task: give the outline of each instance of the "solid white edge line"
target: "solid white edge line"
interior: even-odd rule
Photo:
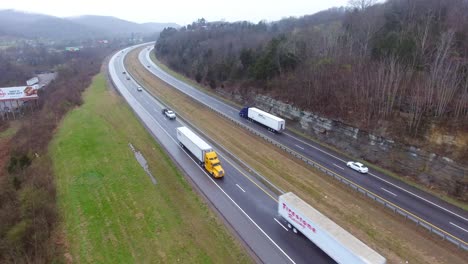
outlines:
[[[466,232],[468,232],[468,230],[465,229],[451,222],[449,222],[449,223],[458,228]]]
[[[388,193],[389,193],[394,196],[396,197],[397,195],[390,191],[386,190],[386,189],[381,187],[381,189]]]
[[[237,184],[236,185],[237,187],[245,193],[246,191],[243,189]]]
[[[201,170],[205,175],[207,177],[213,182],[234,205],[253,223],[279,250],[293,263],[295,264],[295,263],[284,251],[275,241],[270,237],[268,235],[243,209],[217,184],[203,169],[198,166],[196,167]],[[174,141],[179,148],[181,148],[184,153],[186,153],[189,158],[193,160],[196,165],[198,163],[181,147],[178,143],[152,116],[141,104],[135,97],[136,104],[137,102],[140,106],[158,126]],[[134,96],[130,93],[129,92],[130,96]],[[111,59],[112,63],[114,59]]]
[[[468,222],[468,218],[466,218],[455,213],[439,205],[409,191],[380,177],[375,175],[371,173],[369,173],[370,175],[393,186],[426,202],[439,208],[460,218]],[[345,163],[346,163],[346,161],[331,154],[302,140],[290,134],[285,132],[284,134],[300,142],[309,146],[330,156]],[[160,70],[164,75],[169,77],[180,83],[189,87],[193,90],[197,91],[201,93],[198,89],[196,89],[189,85],[181,81],[170,75],[161,69]],[[155,65],[153,61],[150,59],[149,52],[146,52],[146,57],[147,61],[149,57],[149,62]],[[233,109],[235,109],[229,105],[226,105],[229,107]],[[203,93],[203,95],[208,96],[210,95],[208,95]],[[179,90],[181,89],[176,88]]]
[[[287,231],[289,231],[288,228],[285,227],[280,221],[275,218],[273,218],[277,223]]]

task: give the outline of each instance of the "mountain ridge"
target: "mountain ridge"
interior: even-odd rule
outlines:
[[[14,10],[12,9],[0,10],[0,34],[25,38],[66,39],[95,38],[99,38],[120,37],[129,35],[133,33],[143,35],[150,35],[161,31],[166,27],[179,27],[176,23],[158,23],[154,22],[144,23],[137,23],[110,16],[106,16],[86,15],[74,17],[67,17],[63,18],[47,15]]]

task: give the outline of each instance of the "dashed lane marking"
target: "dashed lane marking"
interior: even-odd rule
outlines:
[[[237,187],[245,193],[245,190],[241,188],[237,183],[236,185]]]
[[[287,231],[289,231],[288,228],[287,228],[279,221],[275,218],[273,219],[282,227]]]
[[[382,190],[396,197],[397,195],[394,193],[385,189],[386,188],[381,188]]]

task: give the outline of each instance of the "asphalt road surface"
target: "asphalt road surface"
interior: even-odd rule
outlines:
[[[152,62],[149,55],[153,45],[140,51],[139,59],[146,69],[173,87],[192,97],[196,100],[226,114],[244,124],[267,136],[273,140],[315,162],[335,173],[342,176],[416,216],[427,223],[435,229],[462,243],[468,248],[468,213],[462,209],[452,205],[430,194],[415,188],[380,172],[370,170],[368,174],[363,175],[346,167],[347,159],[338,153],[323,147],[314,142],[296,135],[288,131],[281,134],[275,134],[262,127],[243,118],[238,115],[240,109],[231,106],[218,99],[207,94],[171,76]]]
[[[297,235],[287,229],[285,221],[277,215],[277,196],[243,169],[233,160],[227,157],[224,150],[214,148],[219,156],[226,175],[223,179],[215,179],[210,176],[195,162],[195,158],[184,149],[179,146],[176,136],[176,127],[189,125],[178,120],[169,120],[160,112],[164,106],[145,91],[137,91],[138,84],[131,78],[127,80],[128,73],[124,74],[123,58],[127,51],[117,53],[109,62],[109,73],[116,87],[151,133],[167,151],[173,159],[218,211],[229,225],[253,253],[256,261],[266,263],[335,263],[324,252],[302,235]],[[203,138],[203,134],[197,134]]]

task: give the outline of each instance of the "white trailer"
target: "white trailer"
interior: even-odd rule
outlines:
[[[275,116],[271,114],[254,107],[250,107],[249,109],[248,107],[248,118],[249,118],[259,123],[264,125],[270,129],[274,131],[279,132],[285,129],[285,120],[281,118]]]
[[[278,213],[282,217],[288,222],[288,227],[293,229],[294,232],[300,232],[304,235],[333,259],[338,263],[355,264],[360,263],[384,264],[387,260],[382,256],[345,230],[298,197],[290,192],[279,196]]]
[[[177,140],[178,138],[180,144],[187,149],[198,159],[200,163],[204,163],[204,158],[206,153],[213,151],[212,147],[210,146],[204,141],[189,129],[186,127],[178,127],[177,130]]]

